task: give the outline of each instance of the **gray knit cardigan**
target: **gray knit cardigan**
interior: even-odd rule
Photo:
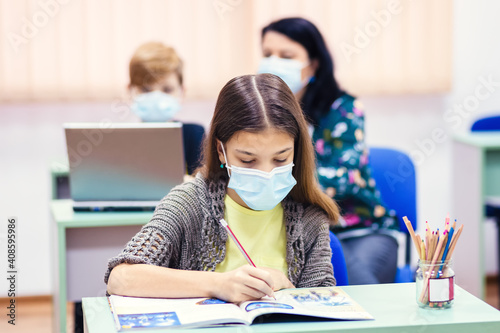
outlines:
[[[224,199],[228,182],[222,179],[218,181],[208,181],[199,174],[195,179],[175,187],[158,205],[151,220],[136,234],[119,255],[110,259],[104,281],[108,282],[109,274],[114,267],[122,263],[139,264],[148,264],[184,270],[214,271],[217,265],[225,259],[227,234],[218,221],[224,217]],[[287,197],[283,202],[287,236],[286,259],[288,266],[288,278],[297,287],[308,287],[331,286],[336,284],[331,263],[331,250],[329,244],[329,220],[325,213],[317,206],[298,204]]]

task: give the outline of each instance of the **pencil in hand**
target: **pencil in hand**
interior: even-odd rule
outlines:
[[[223,218],[219,222],[227,232],[239,250],[246,260],[251,266],[256,267],[256,266],[252,260],[249,255],[243,247],[227,223]],[[276,300],[275,296],[273,295],[269,295],[267,296],[274,298],[272,299]]]

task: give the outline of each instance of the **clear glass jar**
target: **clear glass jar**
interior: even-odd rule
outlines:
[[[454,301],[455,274],[452,267],[452,261],[438,261],[433,264],[429,261],[419,260],[416,275],[416,300],[418,305],[423,308],[438,309],[445,309],[451,307]]]

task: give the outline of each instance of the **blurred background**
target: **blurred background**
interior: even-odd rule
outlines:
[[[417,1],[403,0],[315,0],[181,0],[99,0],[0,0],[0,163],[0,239],[4,245],[7,216],[18,216],[18,259],[19,267],[18,296],[51,295],[53,291],[51,271],[54,228],[49,206],[51,198],[50,163],[67,163],[63,122],[126,122],[139,120],[130,110],[127,94],[128,64],[134,50],[144,42],[159,41],[175,48],[183,60],[186,95],[185,105],[178,119],[198,122],[208,127],[219,90],[232,77],[256,72],[261,53],[260,29],[273,20],[293,16],[302,16],[316,24],[324,36],[334,57],[337,79],[343,88],[360,99],[365,104],[367,144],[374,146],[386,146],[400,149],[412,157],[417,169],[418,213],[420,225],[427,220],[440,226],[447,212],[451,213],[452,177],[451,143],[453,134],[468,131],[473,120],[500,111],[500,45],[498,41],[500,2],[493,0],[421,0]],[[485,261],[487,274],[498,275],[494,223],[486,223],[484,237],[487,257]],[[436,129],[443,132],[438,141],[432,137]],[[1,278],[0,290],[7,290],[7,282]],[[3,253],[0,268],[6,271]]]

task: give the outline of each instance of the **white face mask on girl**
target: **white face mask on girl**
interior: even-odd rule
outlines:
[[[256,169],[238,167],[233,165],[229,166],[222,142],[221,144],[228,172],[230,178],[228,187],[234,189],[240,198],[253,210],[268,210],[272,209],[284,199],[295,185],[296,181],[292,174],[293,163],[279,167],[274,168],[271,172],[266,172]]]
[[[136,96],[131,107],[132,111],[145,122],[165,122],[171,120],[181,107],[178,98],[160,91],[151,91],[153,92],[143,93]]]
[[[306,80],[302,81],[301,77],[302,75],[302,69],[308,66],[308,63],[305,64],[297,60],[280,58],[275,56],[271,56],[262,58],[258,70],[258,74],[267,73],[273,74],[279,76],[289,87],[294,94],[298,92],[307,85],[311,78],[307,78]]]

